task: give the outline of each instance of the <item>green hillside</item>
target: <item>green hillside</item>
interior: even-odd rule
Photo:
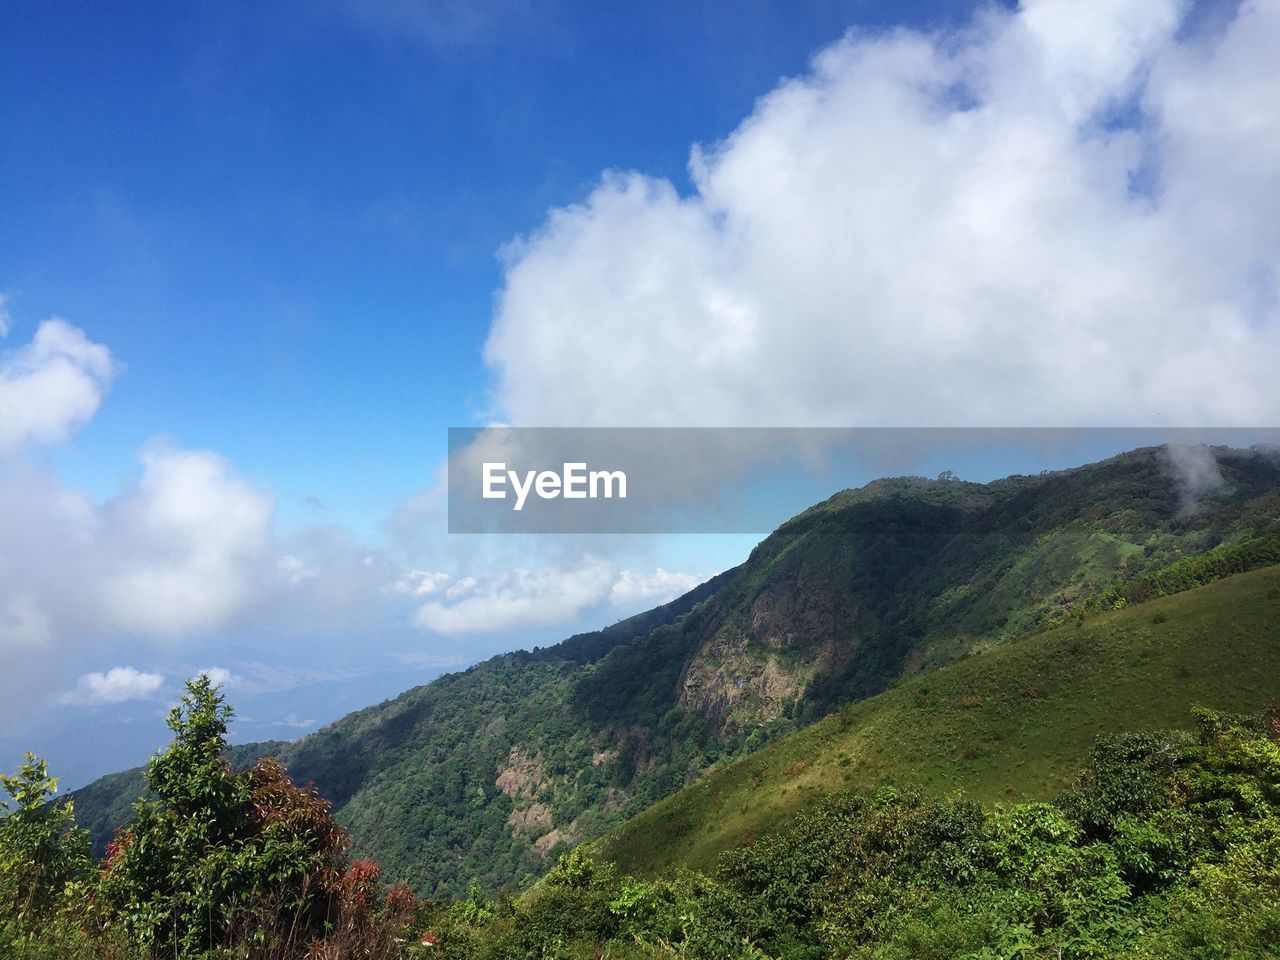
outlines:
[[[503,655],[356,713],[276,751],[297,780],[314,781],[352,835],[355,848],[430,897],[461,896],[471,876],[487,889],[527,886],[576,843],[597,838],[718,767],[889,687],[899,677],[979,652],[984,658],[1011,640],[1088,609],[1187,586],[1269,558],[1280,510],[1280,462],[1252,450],[1213,450],[1222,483],[1193,505],[1163,450],[1151,447],[1073,469],[982,484],[918,478],[885,479],[837,494],[783,525],[756,547],[745,562],[670,604],[609,628],[544,649]],[[137,774],[77,794],[77,812],[102,848],[111,824],[141,787]],[[1203,567],[1196,558],[1216,549],[1230,561]],[[979,763],[985,744],[960,743]]]
[[[1234,712],[1251,712],[1280,695],[1280,566],[1270,566],[1179,594],[1032,635],[903,682],[879,696],[857,703],[736,763],[709,772],[698,783],[655,805],[594,845],[594,852],[632,874],[650,876],[679,864],[709,870],[720,853],[775,830],[816,798],[844,789],[870,789],[884,783],[918,785],[939,796],[960,789],[979,801],[1047,799],[1064,789],[1096,737],[1106,734],[1189,726],[1194,703]]]

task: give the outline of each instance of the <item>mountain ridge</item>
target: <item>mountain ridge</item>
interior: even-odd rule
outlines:
[[[748,560],[671,603],[551,647],[505,654],[355,713],[278,751],[296,779],[315,781],[351,832],[357,848],[430,896],[461,896],[466,876],[492,888],[527,885],[548,867],[559,850],[602,834],[721,764],[884,689],[898,676],[938,665],[1050,624],[1087,598],[1179,559],[1257,536],[1280,516],[1280,464],[1256,451],[1214,450],[1223,485],[1192,510],[1163,450],[1149,447],[1070,470],[977,483],[894,477],[836,494],[786,522],[752,550]],[[77,793],[77,803],[101,843],[107,819],[99,782]]]

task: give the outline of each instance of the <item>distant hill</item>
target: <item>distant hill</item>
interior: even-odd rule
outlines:
[[[1230,572],[1232,562],[1265,563],[1280,511],[1280,463],[1253,451],[1214,450],[1223,483],[1193,504],[1162,449],[1149,448],[1070,470],[981,484],[916,478],[888,479],[838,494],[790,521],[756,547],[747,561],[676,601],[602,631],[582,635],[546,649],[503,655],[348,716],[296,742],[274,749],[299,780],[314,780],[350,830],[359,853],[380,858],[389,874],[406,877],[425,896],[459,896],[471,876],[492,888],[525,885],[546,870],[559,850],[602,834],[722,765],[848,705],[882,692],[900,677],[964,657],[986,658],[1009,641],[1128,594],[1168,592],[1145,577],[1218,548],[1235,559],[1168,581],[1189,584]],[[77,812],[102,844],[141,783],[136,772],[77,792]]]

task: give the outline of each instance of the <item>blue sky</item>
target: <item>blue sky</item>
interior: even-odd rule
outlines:
[[[311,3],[3,3],[0,49],[0,549],[0,750],[39,749],[74,779],[146,757],[182,675],[217,667],[245,709],[241,737],[280,736],[497,650],[549,642],[658,603],[745,556],[755,537],[449,538],[443,531],[440,476],[450,426],[501,422],[539,426],[1269,426],[1280,412],[1272,382],[1280,361],[1280,80],[1273,65],[1280,15],[1273,4],[1166,0],[1035,0],[1014,4],[686,2],[633,5],[491,0],[323,0]],[[868,479],[852,474],[802,482],[778,495],[778,521],[821,494]],[[964,463],[971,479],[1064,464],[1002,452]],[[87,744],[84,728],[134,731]]]
[[[171,4],[10,4],[0,49],[6,214],[0,227],[0,270],[18,336],[52,313],[81,326],[128,365],[92,426],[56,456],[67,476],[106,497],[135,466],[134,450],[157,432],[225,453],[246,474],[271,484],[286,515],[303,512],[302,498],[315,497],[343,521],[371,528],[397,500],[420,488],[449,425],[475,422],[489,410],[487,375],[479,355],[502,279],[498,255],[504,244],[538,226],[548,209],[581,198],[606,168],[637,168],[684,185],[690,144],[724,137],[780,77],[803,71],[811,54],[854,23],[880,23],[896,14],[898,6],[840,3],[482,4],[389,2],[272,4],[196,3],[176,15]],[[925,23],[939,13],[924,4],[911,12]]]

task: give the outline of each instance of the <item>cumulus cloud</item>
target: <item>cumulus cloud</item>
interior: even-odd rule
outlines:
[[[0,455],[27,442],[51,443],[61,440],[88,421],[98,408],[115,372],[115,362],[106,346],[90,341],[81,330],[56,317],[41,323],[30,343],[0,356]],[[8,332],[9,314],[0,300],[0,336]]]
[[[691,590],[701,582],[700,578],[686,573],[672,572],[659,568],[650,576],[624,570],[610,589],[610,599],[613,604],[620,606],[635,604],[642,601],[658,604],[665,603]]]
[[[639,173],[609,173],[583,202],[553,211],[540,229],[508,250],[504,288],[484,354],[495,375],[494,414],[518,425],[860,425],[1227,424],[1271,422],[1280,411],[1272,373],[1280,363],[1280,75],[1273,67],[1280,36],[1280,6],[1245,1],[1225,28],[1182,29],[1186,5],[1172,0],[1027,0],[1016,12],[987,8],[962,32],[853,32],[817,56],[808,74],[778,85],[724,142],[692,150],[692,193]]]
[[[104,541],[112,560],[100,588],[103,610],[116,627],[158,636],[174,636],[221,627],[251,602],[259,586],[259,566],[267,556],[273,501],[233,473],[227,461],[212,452],[182,450],[167,444],[154,444],[141,454],[145,470],[138,486],[108,503],[104,512]]]
[[[140,671],[132,667],[114,667],[104,673],[89,673],[80,677],[73,689],[63,694],[59,699],[65,705],[97,705],[118,703],[130,700],[147,699],[154,697],[164,684],[165,678],[159,674]]]
[[[8,657],[0,692],[13,693],[31,671],[57,663],[92,644],[124,640],[172,642],[225,629],[274,602],[282,608],[293,591],[272,588],[271,499],[234,474],[227,462],[211,452],[185,450],[169,445],[151,445],[143,452],[141,478],[102,505],[63,484],[54,472],[24,456],[0,457],[0,652]]]

